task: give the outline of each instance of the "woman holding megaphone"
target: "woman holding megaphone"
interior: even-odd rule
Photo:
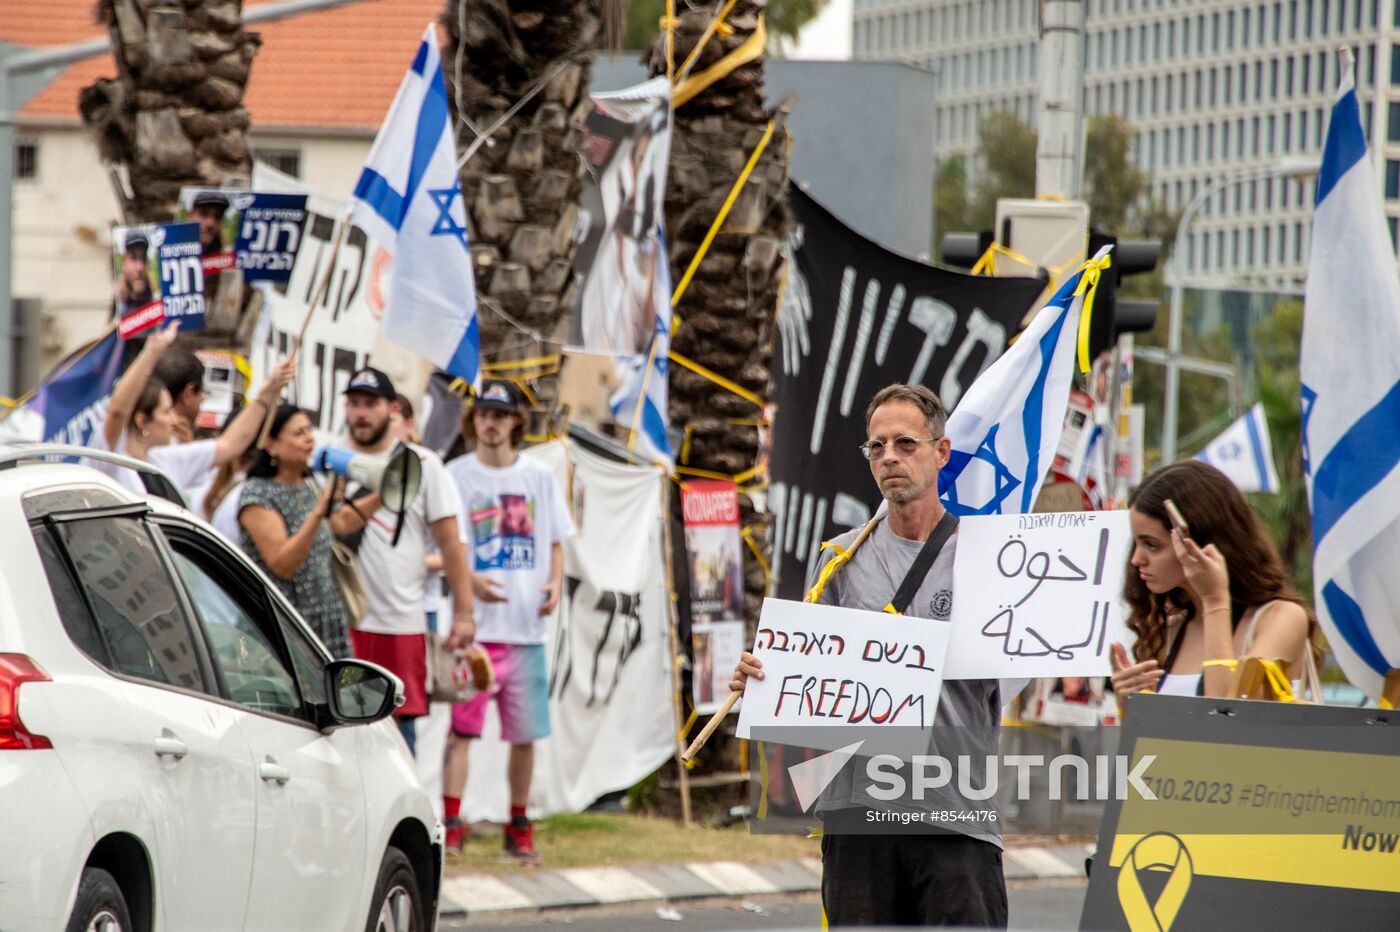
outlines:
[[[357,501],[357,508],[338,508],[337,494],[341,480],[333,476],[318,492],[310,479],[309,463],[316,447],[312,422],[307,412],[289,404],[281,404],[274,415],[265,445],[249,468],[239,503],[240,545],[275,582],[335,657],[351,657],[344,605],[331,572],[331,536],[351,534],[365,527],[364,515],[371,515],[381,506],[378,493]]]

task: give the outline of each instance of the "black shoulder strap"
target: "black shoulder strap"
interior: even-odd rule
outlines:
[[[921,549],[886,610],[901,615],[906,611],[940,552],[956,528],[958,519],[945,509],[944,513]]]

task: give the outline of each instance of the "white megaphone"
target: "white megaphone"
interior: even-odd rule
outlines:
[[[313,471],[333,473],[355,481],[364,486],[380,493],[384,506],[394,511],[402,512],[415,500],[421,484],[422,472],[421,459],[406,444],[400,443],[385,456],[363,454],[337,447],[323,447],[315,451],[310,464]]]

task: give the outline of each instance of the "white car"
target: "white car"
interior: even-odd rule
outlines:
[[[442,861],[441,826],[398,731],[386,718],[402,700],[402,683],[378,665],[332,658],[272,583],[241,553],[181,507],[156,497],[138,498],[92,467],[34,459],[54,447],[0,447],[0,929],[146,932],[203,930],[429,932],[435,927]],[[148,489],[169,481],[151,467],[108,454],[80,453],[140,468]]]

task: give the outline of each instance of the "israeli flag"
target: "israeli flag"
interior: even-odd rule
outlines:
[[[1243,492],[1276,493],[1279,489],[1279,482],[1273,461],[1270,437],[1262,403],[1256,404],[1198,453],[1195,458],[1214,466],[1226,475]]]
[[[394,256],[388,299],[382,324],[385,336],[478,388],[480,358],[476,295],[461,186],[435,27],[429,25],[372,147],[354,193],[351,208],[353,221]]]
[[[1319,175],[1305,301],[1300,368],[1303,451],[1314,537],[1315,610],[1347,679],[1374,699],[1380,696],[1386,672],[1400,665],[1400,472],[1400,282],[1372,162],[1368,157],[1351,67],[1348,63],[1333,107]]]
[[[669,310],[669,299],[654,301],[657,309],[653,338],[647,354],[617,356],[614,364],[619,386],[609,401],[614,422],[628,431],[628,448],[671,471],[675,465],[668,434],[668,389],[670,322],[662,313],[662,309]],[[657,235],[663,261],[656,263],[654,289],[656,295],[670,296],[672,289],[664,232],[658,226]]]
[[[957,516],[1030,513],[1059,443],[1073,381],[1080,330],[1089,323],[1081,318],[1084,303],[1101,273],[1108,268],[1110,247],[1106,246],[1064,282],[1011,347],[974,381],[950,416],[946,428],[952,449],[949,462],[939,473],[940,496],[946,508]]]

